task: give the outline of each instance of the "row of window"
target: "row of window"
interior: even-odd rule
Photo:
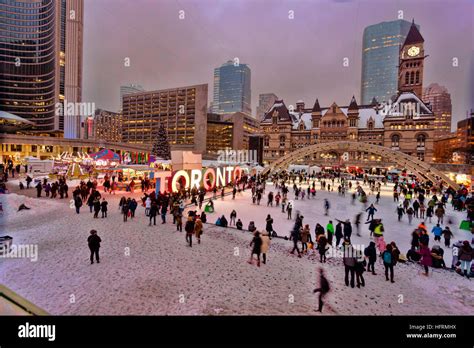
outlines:
[[[408,85],[418,84],[420,81],[420,72],[418,71],[415,72],[413,71],[409,72],[406,72],[405,75],[405,84]]]
[[[420,134],[416,136],[417,143],[417,147],[424,147],[426,142],[426,137],[424,134]],[[393,134],[391,138],[391,143],[392,147],[399,147],[401,136],[397,134]]]

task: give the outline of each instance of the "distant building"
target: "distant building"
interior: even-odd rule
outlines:
[[[246,114],[239,112],[228,115],[208,114],[208,118],[206,148],[208,154],[217,154],[217,151],[226,149],[241,150],[249,150],[249,138],[258,132],[259,128],[259,122],[254,118]]]
[[[260,94],[259,97],[259,105],[257,106],[256,115],[257,120],[262,120],[265,114],[265,112],[269,110],[269,109],[275,102],[279,98],[273,93],[266,93],[264,94]]]
[[[237,112],[242,112],[250,115],[252,114],[251,103],[251,71],[248,65],[232,61],[229,61],[214,70],[214,79],[213,104],[212,113],[219,114],[229,114]]]
[[[127,84],[129,85],[124,85],[120,86],[120,109],[122,109],[122,106],[123,96],[126,95],[139,92],[143,92],[145,90],[144,89],[141,85],[135,84]]]
[[[164,125],[172,149],[184,149],[199,152],[204,154],[206,150],[207,118],[208,84],[201,84],[153,91],[139,92],[123,96],[122,127],[122,141],[127,143],[144,144],[152,145],[157,137],[160,126]]]
[[[207,114],[207,123],[206,146],[206,154],[211,155],[217,155],[218,151],[229,149],[233,148],[234,132],[234,123],[230,120],[223,120],[221,115],[215,114]]]
[[[456,134],[457,144],[455,150],[456,151],[460,161],[465,164],[474,165],[474,113],[471,109],[471,113],[470,117],[460,121],[457,123],[457,127]]]
[[[434,125],[435,131],[435,138],[437,138],[451,134],[451,124],[452,110],[451,97],[446,87],[440,85],[436,83],[433,83],[423,90],[423,96],[422,98],[424,102],[429,104],[435,116],[435,121]]]
[[[398,89],[398,71],[400,47],[405,41],[411,26],[410,22],[403,20],[394,20],[396,21],[384,22],[366,27],[363,34],[362,61],[361,96],[361,104],[366,105],[370,104],[374,98],[379,102],[388,102],[392,96],[397,95]]]
[[[474,165],[474,112],[471,111],[471,116],[458,122],[456,131],[437,139],[434,146],[434,152],[435,162],[441,163],[464,164]]]
[[[97,109],[94,118],[94,132],[93,130],[94,137],[97,141],[112,142],[122,142],[122,114],[101,109]]]

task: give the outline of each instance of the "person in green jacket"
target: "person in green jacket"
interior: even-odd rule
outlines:
[[[330,220],[326,227],[327,232],[327,241],[330,246],[332,246],[332,244],[334,233],[335,232],[333,224],[331,220]]]

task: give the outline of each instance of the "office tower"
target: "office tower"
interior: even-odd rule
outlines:
[[[0,0],[0,7],[0,61],[0,109],[36,123],[32,130],[42,133],[64,133],[65,137],[77,138],[80,134],[80,117],[85,115],[79,115],[74,112],[81,101],[82,93],[83,0]],[[66,102],[72,105],[66,113],[67,108],[61,105]]]
[[[120,86],[120,109],[122,109],[122,106],[123,96],[129,94],[140,92],[144,91],[144,89],[141,85],[135,84],[127,84],[129,85],[124,85]]]
[[[251,115],[252,111],[251,106],[251,71],[247,64],[243,64],[235,61],[228,61],[228,62],[219,67],[214,70],[214,80],[213,103],[213,107],[212,112],[216,114],[228,114],[236,112],[242,112]]]
[[[388,102],[398,91],[398,71],[400,47],[405,41],[411,26],[410,22],[403,20],[395,20],[397,21],[383,22],[369,26],[365,28],[363,36],[362,59],[361,98],[361,105],[370,105],[374,97],[379,102]]]
[[[451,134],[451,123],[452,111],[451,96],[446,87],[440,85],[436,83],[433,83],[423,90],[423,98],[422,98],[425,103],[429,103],[433,112],[435,116],[435,121],[434,125],[435,129],[435,137],[437,138]]]
[[[269,109],[275,102],[279,98],[273,93],[266,93],[264,94],[260,94],[259,97],[259,105],[257,106],[257,110],[256,114],[257,116],[257,120],[262,120],[265,114],[265,112],[269,110]]]
[[[207,114],[208,84],[197,85],[160,90],[134,93],[123,96],[122,125],[122,141],[129,143],[147,144],[152,145],[157,137],[159,128],[162,123],[167,131],[168,139],[172,148],[186,149],[197,152],[206,153]]]

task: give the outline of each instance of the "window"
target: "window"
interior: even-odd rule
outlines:
[[[368,129],[371,130],[372,130],[374,125],[373,126],[373,122],[368,122]]]
[[[418,152],[417,155],[418,160],[424,161],[424,152]]]
[[[280,147],[285,147],[286,141],[286,140],[285,136],[280,136]]]
[[[264,139],[264,146],[267,147],[269,146],[269,136],[265,136]]]
[[[395,147],[399,147],[400,136],[396,134],[394,135],[392,135],[391,140],[392,145],[390,146]]]
[[[415,75],[413,71],[410,73],[410,84],[414,84],[415,79]]]
[[[409,84],[409,72],[406,72],[405,75],[405,83],[406,85]]]
[[[416,83],[418,84],[420,80],[420,75],[419,71],[416,71]]]
[[[421,134],[417,136],[417,147],[422,147],[424,148],[425,146],[426,136],[422,134]]]

